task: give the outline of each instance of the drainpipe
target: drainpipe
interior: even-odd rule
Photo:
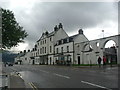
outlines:
[[[118,39],[117,52],[117,63],[120,67],[120,35],[118,35]]]
[[[74,45],[74,40],[73,42],[73,65],[74,63],[74,59],[75,61],[74,54],[74,50],[75,52]]]

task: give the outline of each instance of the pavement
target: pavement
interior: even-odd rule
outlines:
[[[94,65],[96,66],[75,66],[73,67],[80,68],[94,68],[95,69],[102,68],[106,67],[106,68],[119,67],[118,65],[111,65],[113,66],[107,65],[103,67],[103,66],[102,64],[100,68],[98,65]]]
[[[26,88],[24,81],[19,75],[10,75],[10,88],[22,88],[22,89]]]
[[[103,69],[104,68],[102,64],[100,68],[98,65],[94,65],[84,66],[71,66],[73,65],[69,66],[59,65],[48,65],[50,66],[63,67],[68,67],[79,68],[83,68],[96,69]],[[112,65],[106,65],[105,68],[111,68],[111,69],[115,67],[120,67],[120,65],[115,65],[117,64],[110,66]]]
[[[24,80],[23,80],[17,72],[13,72],[11,73],[12,72],[3,71],[4,74],[8,75],[8,88],[11,89],[17,89],[22,88],[22,90],[24,90],[26,88]],[[3,68],[4,68],[4,67],[3,66]],[[6,89],[5,88],[5,90],[6,90]]]

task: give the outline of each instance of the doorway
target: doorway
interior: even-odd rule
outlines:
[[[34,66],[35,62],[33,59],[33,64]]]
[[[80,56],[78,56],[78,65],[80,65]]]
[[[51,64],[51,56],[50,58],[50,66]]]

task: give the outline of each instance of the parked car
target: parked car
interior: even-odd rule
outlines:
[[[13,66],[13,63],[11,62],[6,63],[9,65],[7,66]]]

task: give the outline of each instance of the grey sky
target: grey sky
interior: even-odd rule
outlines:
[[[28,43],[26,49],[31,48],[32,48],[36,41],[40,38],[41,34],[47,30],[48,31],[53,31],[54,26],[60,22],[63,23],[64,27],[64,30],[69,34],[67,35],[72,35],[77,33],[78,29],[82,28],[84,31],[84,32],[88,39],[93,39],[100,38],[102,37],[102,33],[101,31],[102,29],[105,30],[105,36],[116,35],[118,32],[118,25],[117,27],[118,21],[118,9],[117,2],[42,2],[35,0],[31,0],[29,1],[31,2],[26,2],[30,0],[27,0],[22,2],[19,1],[18,3],[14,0],[4,0],[7,2],[1,2],[0,4],[3,8],[7,8],[13,11],[17,20],[25,29],[28,33],[29,35],[25,40],[26,42],[24,43]]]

